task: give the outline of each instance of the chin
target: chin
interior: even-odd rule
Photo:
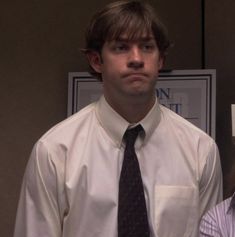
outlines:
[[[149,90],[137,89],[133,90],[126,92],[129,94],[127,95],[134,96],[142,96],[140,97],[145,96],[149,96],[150,92],[152,94]]]

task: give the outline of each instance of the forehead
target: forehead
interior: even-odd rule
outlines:
[[[149,33],[145,32],[145,33],[133,35],[127,34],[129,33],[124,33],[120,35],[115,37],[115,38],[108,39],[107,42],[118,41],[125,41],[132,42],[147,41],[154,40],[155,42],[155,39],[152,33]]]
[[[137,18],[135,22],[132,18],[132,20],[126,21],[121,21],[109,26],[106,32],[106,36],[103,38],[106,38],[106,40],[115,40],[121,37],[125,37],[124,36],[129,40],[135,40],[139,38],[148,36],[153,35],[153,32],[151,27],[146,22],[142,21],[138,22],[138,20]]]

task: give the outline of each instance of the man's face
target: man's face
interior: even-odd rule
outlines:
[[[93,63],[93,68],[102,75],[104,93],[105,97],[109,100],[133,96],[147,96],[155,94],[155,86],[159,70],[162,68],[163,61],[154,38],[151,36],[144,36],[138,39],[139,40],[129,41],[123,34],[118,40],[108,41],[104,44],[100,55],[97,54],[96,66]]]

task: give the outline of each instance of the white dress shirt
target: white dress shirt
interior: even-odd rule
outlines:
[[[130,124],[112,109],[103,97],[99,101],[92,104],[57,125],[47,132],[35,145],[26,169],[19,202],[14,237],[117,237],[118,184],[123,159],[124,147],[122,140],[123,135]],[[146,136],[138,137],[135,146],[141,170],[147,206],[151,237],[198,237],[198,222],[204,212],[222,200],[222,183],[220,162],[217,147],[213,139],[196,127],[170,110],[158,104],[157,99],[154,106],[140,123],[144,129]]]

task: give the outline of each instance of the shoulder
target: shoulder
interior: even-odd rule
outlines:
[[[45,133],[39,140],[39,142],[46,142],[44,143],[51,142],[69,142],[69,140],[75,138],[73,137],[83,133],[88,127],[96,121],[95,110],[96,103],[92,103],[73,115],[62,121],[54,126]]]
[[[192,141],[204,143],[205,142],[209,143],[210,145],[214,144],[214,140],[205,132],[181,116],[172,111],[164,106],[160,105],[161,117],[162,122],[163,120],[164,125],[171,129],[172,133],[175,133],[183,139],[184,138],[188,139]]]
[[[38,140],[35,144],[31,153],[31,157],[47,157],[51,159],[55,157],[61,157],[66,155],[68,150],[70,150],[76,145],[74,144],[81,146],[86,139],[89,130],[92,129],[92,126],[98,126],[98,122],[95,111],[96,103],[92,103],[83,109],[54,126],[49,130],[40,138]]]
[[[183,150],[188,152],[187,153],[188,160],[191,156],[193,162],[199,162],[198,167],[199,165],[199,175],[201,176],[205,166],[207,163],[213,167],[215,166],[214,162],[219,163],[219,160],[216,158],[220,156],[219,155],[217,146],[213,138],[209,136],[209,135],[199,128],[179,115],[174,112],[163,106],[160,106],[161,114],[161,126],[164,130],[164,134],[168,134],[169,139],[173,140],[173,144],[175,144]]]
[[[28,164],[28,166],[34,167],[43,170],[54,169],[55,166],[58,170],[58,166],[62,170],[67,157],[70,154],[71,150],[78,149],[83,146],[87,136],[87,131],[93,126],[98,126],[95,124],[98,124],[95,113],[95,107],[96,103],[92,103],[80,111],[54,126],[49,130],[37,141],[32,150]]]
[[[221,202],[214,207],[208,211],[207,212],[203,217],[202,219],[207,220],[211,219],[216,220],[218,220],[219,216],[221,218],[224,216],[226,216],[230,205],[231,199],[232,198],[229,198]]]
[[[201,220],[200,225],[200,233],[222,233],[225,231],[224,228],[228,224],[227,222],[229,214],[229,208],[231,200],[231,198],[229,198],[221,202],[211,209],[205,213]]]

